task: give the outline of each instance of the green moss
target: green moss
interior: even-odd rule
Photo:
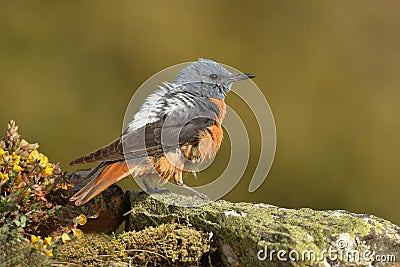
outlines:
[[[210,243],[207,234],[188,226],[176,223],[162,224],[157,227],[149,227],[139,231],[125,232],[118,236],[109,236],[102,234],[87,234],[82,238],[59,246],[57,256],[58,259],[65,262],[78,264],[86,266],[103,266],[113,261],[113,266],[119,266],[116,264],[130,264],[136,266],[195,266],[199,264],[200,260],[204,253],[209,251]]]
[[[120,235],[119,239],[126,247],[126,252],[134,264],[138,264],[163,265],[172,266],[176,265],[181,266],[194,266],[198,264],[203,254],[209,250],[209,244],[208,235],[191,227],[175,223],[163,224],[157,227],[150,227],[138,232],[127,232]]]
[[[113,261],[122,261],[126,259],[126,255],[124,251],[124,246],[113,237],[102,234],[86,234],[82,238],[62,245],[58,247],[57,258],[63,261],[79,264],[87,266],[103,266],[106,262]]]
[[[34,267],[49,266],[49,262],[47,256],[41,251],[37,249],[32,248],[29,244],[28,240],[22,238],[0,235],[0,266],[6,267],[19,266],[29,266]]]
[[[226,265],[259,266],[281,266],[282,262],[277,261],[276,254],[273,261],[260,261],[257,257],[257,252],[263,249],[267,246],[269,250],[278,250],[303,252],[311,250],[315,252],[318,259],[329,247],[336,249],[339,238],[344,238],[352,245],[351,249],[362,251],[369,248],[379,251],[382,247],[390,248],[399,237],[395,227],[388,222],[370,215],[355,214],[345,211],[315,211],[307,208],[299,209],[286,209],[264,204],[242,203],[233,203],[222,201],[208,203],[202,200],[171,194],[162,194],[155,198],[136,192],[127,192],[127,197],[131,204],[132,212],[126,224],[127,230],[139,230],[146,226],[183,218],[198,229],[214,233],[214,240]],[[301,265],[317,265],[322,262],[310,261],[303,261]],[[299,262],[285,262],[289,265],[297,266]],[[382,237],[376,239],[376,234]],[[188,203],[195,205],[188,207]]]

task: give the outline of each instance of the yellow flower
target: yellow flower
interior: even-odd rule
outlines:
[[[36,150],[32,150],[34,151],[31,151],[28,157],[28,162],[33,163],[37,160],[35,159],[38,159],[39,156],[39,152]]]
[[[42,154],[39,154],[39,159],[40,161],[39,166],[43,168],[46,168],[49,162],[48,161],[48,157]]]
[[[22,181],[22,177],[21,174],[18,174],[14,181],[18,186]]]
[[[14,185],[13,189],[18,190],[20,192],[22,192],[24,188],[24,186],[19,186],[15,187]],[[24,183],[20,184],[23,185],[23,184]],[[24,196],[26,196],[25,193]]]
[[[1,147],[0,150],[0,157],[5,154],[5,152]]]
[[[68,242],[68,241],[72,241],[71,240],[70,236],[66,233],[63,233],[62,236],[62,241],[64,244]]]
[[[25,197],[29,197],[31,192],[30,188],[29,188],[25,191],[24,195]],[[21,188],[21,190],[20,193],[22,190]]]
[[[14,151],[12,154],[12,158],[14,162],[14,165],[19,165],[21,156],[17,155]]]
[[[18,172],[21,172],[22,168],[21,166],[20,166],[16,163],[14,163],[13,167],[13,171],[14,170]]]
[[[52,249],[48,250],[45,250],[45,253],[48,257],[52,257],[53,256]]]
[[[31,242],[34,244],[40,241],[41,237],[42,236],[39,236],[31,235]]]
[[[87,221],[87,219],[85,215],[84,214],[80,214],[77,218],[76,216],[76,219],[80,225],[85,225]]]
[[[47,165],[43,170],[42,168],[42,173],[44,176],[48,176],[52,174],[53,172],[54,167],[51,166],[51,164],[47,164]]]
[[[44,238],[44,244],[46,244],[50,246],[52,245],[52,237],[49,236],[49,237]]]
[[[4,182],[5,182],[9,180],[9,177],[7,172],[6,174],[0,173],[0,177],[3,183]]]
[[[82,238],[84,235],[84,233],[79,229],[73,229],[73,235],[78,239]]]

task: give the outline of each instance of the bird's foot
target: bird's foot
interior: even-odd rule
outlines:
[[[146,189],[144,190],[148,195],[155,194],[170,193],[170,191],[164,188],[158,187],[154,187],[150,186],[150,184],[144,179],[142,179],[142,181]]]
[[[195,197],[197,197],[204,200],[210,200],[207,195],[204,194],[187,185],[183,183],[178,183],[177,185],[188,190],[192,193],[190,196]]]
[[[157,194],[170,193],[170,191],[164,188],[158,187],[153,187],[149,188],[146,188],[145,192],[149,195],[153,194]]]

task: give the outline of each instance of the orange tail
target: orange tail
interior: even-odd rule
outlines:
[[[123,160],[122,162],[116,162],[104,168],[100,175],[91,181],[79,191],[70,198],[70,201],[75,201],[75,206],[80,206],[86,203],[106,189],[111,185],[126,177],[130,175],[129,168]]]

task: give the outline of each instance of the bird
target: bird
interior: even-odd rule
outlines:
[[[222,125],[226,112],[225,96],[231,89],[233,82],[254,78],[256,75],[240,73],[233,74],[220,64],[210,59],[200,58],[183,68],[172,82],[165,82],[145,99],[139,110],[133,117],[120,137],[109,144],[98,149],[91,153],[71,161],[70,165],[90,163],[100,163],[89,175],[88,179],[96,173],[100,173],[69,199],[77,206],[83,205],[113,184],[128,176],[140,177],[148,192],[156,192],[159,188],[150,186],[149,182],[154,182],[161,186],[173,179],[177,185],[195,192],[200,193],[183,183],[183,174],[190,172],[206,161],[213,159],[221,145],[223,138],[223,132]]]

